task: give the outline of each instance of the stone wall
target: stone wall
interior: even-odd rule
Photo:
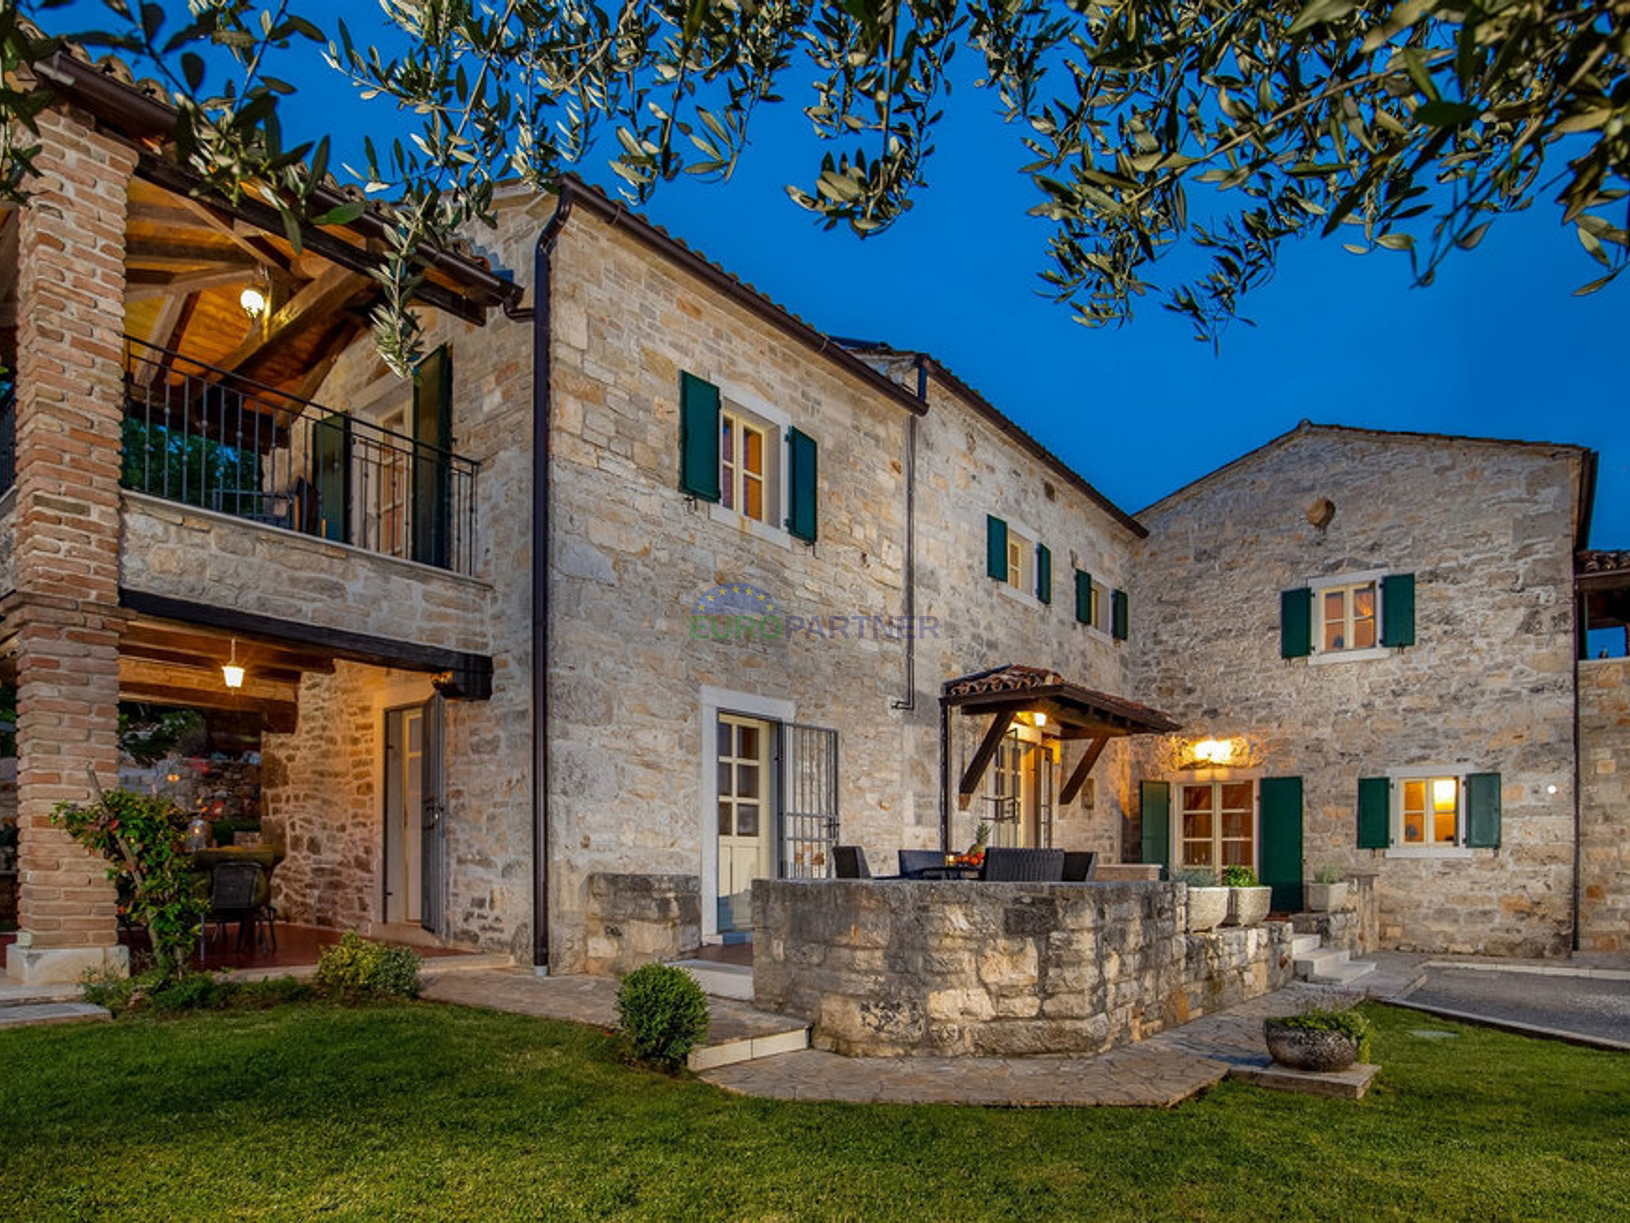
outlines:
[[[755,885],[755,1001],[760,1008],[810,1019],[815,1047],[855,1056],[904,1054],[1013,1056],[1043,1053],[1094,1053],[1128,1043],[1285,985],[1291,977],[1289,925],[1282,923],[1186,935],[1186,888],[1180,884],[986,884],[966,882],[762,881]]]
[[[1325,862],[1351,873],[1374,874],[1380,946],[1413,950],[1537,955],[1565,952],[1571,928],[1573,670],[1572,553],[1581,452],[1575,448],[1393,434],[1306,425],[1143,512],[1151,536],[1139,546],[1132,591],[1145,627],[1134,685],[1140,696],[1186,724],[1183,738],[1239,737],[1251,744],[1253,770],[1212,776],[1301,776],[1304,787],[1304,878]],[[1356,782],[1404,768],[1501,774],[1503,813],[1500,849],[1378,850],[1356,848]],[[1322,577],[1373,571],[1415,574],[1415,644],[1328,663],[1280,656],[1280,593]],[[1190,779],[1165,752],[1145,747],[1134,764],[1134,778]],[[1322,527],[1309,516],[1326,499],[1335,515]]]
[[[917,636],[915,681],[908,685],[907,644],[861,626],[905,611],[906,470],[913,416],[905,406],[651,251],[627,231],[580,207],[554,249],[551,687],[552,963],[567,972],[584,964],[588,877],[596,873],[697,874],[702,882],[705,927],[710,915],[716,812],[708,810],[713,708],[838,729],[841,840],[862,845],[881,871],[901,846],[935,846],[939,840],[939,691],[945,679],[1013,661],[1055,668],[1073,680],[1119,691],[1128,650],[1073,622],[1072,560],[1119,582],[1132,534],[935,382],[928,416],[917,424],[917,615],[934,628]],[[813,545],[688,497],[678,488],[680,372],[703,376],[749,410],[779,412],[819,444],[819,540]],[[749,583],[772,596],[779,614],[823,627],[774,638],[718,641],[690,635],[691,609],[705,592],[726,583]],[[1006,593],[984,575],[986,513],[1031,526],[1054,551],[1054,602]],[[1112,750],[1101,764],[1096,806],[1064,813],[1054,843],[1112,850],[1121,786]],[[954,769],[979,726],[955,723]],[[952,841],[972,840],[976,811],[957,816]]]
[[[1630,952],[1630,659],[1587,660],[1579,663],[1580,789],[1580,910],[1579,948],[1588,951]]]
[[[587,879],[586,948],[583,971],[595,975],[621,975],[644,964],[684,958],[694,953],[700,944],[701,920],[700,879],[693,875],[642,875],[594,873]]]

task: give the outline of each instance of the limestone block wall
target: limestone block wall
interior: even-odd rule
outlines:
[[[588,877],[584,972],[597,975],[622,975],[643,964],[686,958],[700,946],[701,914],[700,879],[694,875],[663,876],[596,873]]]
[[[1180,884],[1008,884],[839,881],[755,883],[755,1002],[760,1008],[808,1018],[816,1047],[854,1056],[933,1055],[1015,1056],[1045,1053],[1095,1053],[1124,1044],[1280,987],[1292,977],[1289,925],[1280,923],[1186,935],[1186,888]]]
[[[460,651],[489,652],[492,590],[487,583],[407,561],[125,490],[120,575],[126,588],[283,619]]]
[[[1580,949],[1590,951],[1630,951],[1630,659],[1583,660],[1579,665],[1580,793]]]
[[[886,864],[897,847],[938,844],[939,688],[945,678],[1008,661],[1029,661],[1114,688],[1125,651],[1093,639],[1073,621],[1069,568],[1072,547],[1089,551],[1105,575],[1116,575],[1130,535],[1057,481],[1049,482],[1010,442],[939,390],[918,432],[917,570],[919,631],[915,682],[908,685],[905,640],[878,635],[874,619],[903,613],[910,411],[650,250],[628,232],[580,208],[563,231],[554,253],[551,628],[550,690],[554,925],[551,961],[568,970],[583,963],[587,879],[594,873],[701,874],[706,907],[716,813],[703,811],[713,731],[703,707],[739,710],[839,731],[841,837]],[[714,382],[728,401],[780,414],[819,444],[819,540],[812,545],[689,498],[678,489],[680,372]],[[1002,511],[1045,528],[1056,558],[1053,607],[1004,597],[983,577],[985,513]],[[706,591],[730,583],[748,583],[771,596],[779,616],[821,626],[762,640],[692,635],[691,610]]]
[[[1185,736],[1243,737],[1251,745],[1254,769],[1238,776],[1300,776],[1304,783],[1304,879],[1321,863],[1373,876],[1381,946],[1432,951],[1544,954],[1565,951],[1571,935],[1573,672],[1572,555],[1581,451],[1574,449],[1305,426],[1142,513],[1151,534],[1137,548],[1132,588],[1146,635],[1136,653],[1135,689],[1186,725]],[[1410,766],[1502,775],[1502,847],[1434,857],[1356,848],[1356,781]],[[1324,576],[1369,571],[1415,574],[1416,644],[1375,657],[1320,664],[1280,656],[1280,593]],[[1151,744],[1136,757],[1132,778],[1185,779]],[[1321,528],[1308,512],[1322,499],[1334,504],[1334,517]]]

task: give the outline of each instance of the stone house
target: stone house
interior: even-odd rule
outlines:
[[[635,215],[576,182],[556,200],[508,195],[484,250],[437,251],[417,295],[428,355],[411,383],[386,372],[367,333],[378,219],[319,227],[296,253],[265,203],[204,197],[162,144],[170,113],[128,80],[64,53],[43,73],[60,102],[42,115],[35,201],[0,219],[0,363],[15,370],[0,428],[14,436],[0,508],[0,641],[17,700],[18,935],[6,951],[9,980],[60,980],[121,959],[113,896],[95,864],[49,823],[50,807],[117,778],[119,702],[197,707],[256,726],[259,818],[286,851],[273,885],[283,919],[505,953],[552,971],[603,971],[747,934],[752,879],[828,875],[837,841],[864,846],[882,874],[898,848],[961,848],[989,821],[996,842],[1096,850],[1104,862],[1248,861],[1292,895],[1318,863],[1376,873],[1383,941],[1398,945],[1561,951],[1584,929],[1599,946],[1627,913],[1610,767],[1578,816],[1579,762],[1621,759],[1624,676],[1598,670],[1586,743],[1571,748],[1580,625],[1623,622],[1622,582],[1604,570],[1594,605],[1574,599],[1573,566],[1589,512],[1591,455],[1576,449],[1304,428],[1134,517],[1117,508],[932,357],[827,337]],[[1417,846],[1418,795],[1451,780],[1456,811]],[[1428,513],[1427,495],[1453,481],[1464,514]],[[1400,641],[1406,587],[1414,593],[1414,638]],[[224,687],[222,664],[245,666],[241,687]],[[1361,850],[1352,828],[1389,842]]]

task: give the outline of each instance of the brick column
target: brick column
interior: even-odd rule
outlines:
[[[51,110],[41,116],[36,195],[19,214],[16,494],[14,540],[17,592],[9,626],[15,630],[18,685],[19,937],[7,953],[6,976],[15,984],[75,981],[86,967],[125,968],[126,954],[118,945],[114,895],[103,862],[82,850],[48,818],[55,803],[92,797],[91,771],[105,788],[117,785],[118,630],[119,486],[126,189],[136,160],[132,148],[94,132],[75,114]]]

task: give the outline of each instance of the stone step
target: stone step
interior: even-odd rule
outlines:
[[[1322,944],[1322,937],[1315,933],[1299,933],[1292,936],[1292,953],[1294,957],[1305,957],[1318,949]]]
[[[1374,972],[1376,967],[1374,962],[1346,960],[1327,971],[1311,975],[1307,979],[1312,984],[1345,986]]]
[[[809,1048],[809,1027],[789,1020],[791,1026],[779,1031],[724,1040],[693,1050],[687,1060],[690,1070],[699,1072],[786,1053],[803,1051]]]
[[[11,1008],[61,1002],[78,1001],[81,995],[81,987],[77,983],[65,984],[27,985],[9,983],[4,976],[0,976],[0,1011]]]
[[[1336,972],[1349,961],[1349,953],[1345,950],[1329,948],[1322,948],[1305,955],[1298,955],[1293,958],[1295,974],[1306,981],[1321,977],[1327,977]]]
[[[753,970],[749,966],[697,960],[675,961],[675,966],[684,970],[692,976],[706,993],[711,996],[750,1002],[753,998]]]
[[[53,1002],[49,1003],[10,1005],[0,1009],[0,1029],[86,1021],[104,1021],[112,1019],[110,1012],[105,1008],[80,1002]]]

